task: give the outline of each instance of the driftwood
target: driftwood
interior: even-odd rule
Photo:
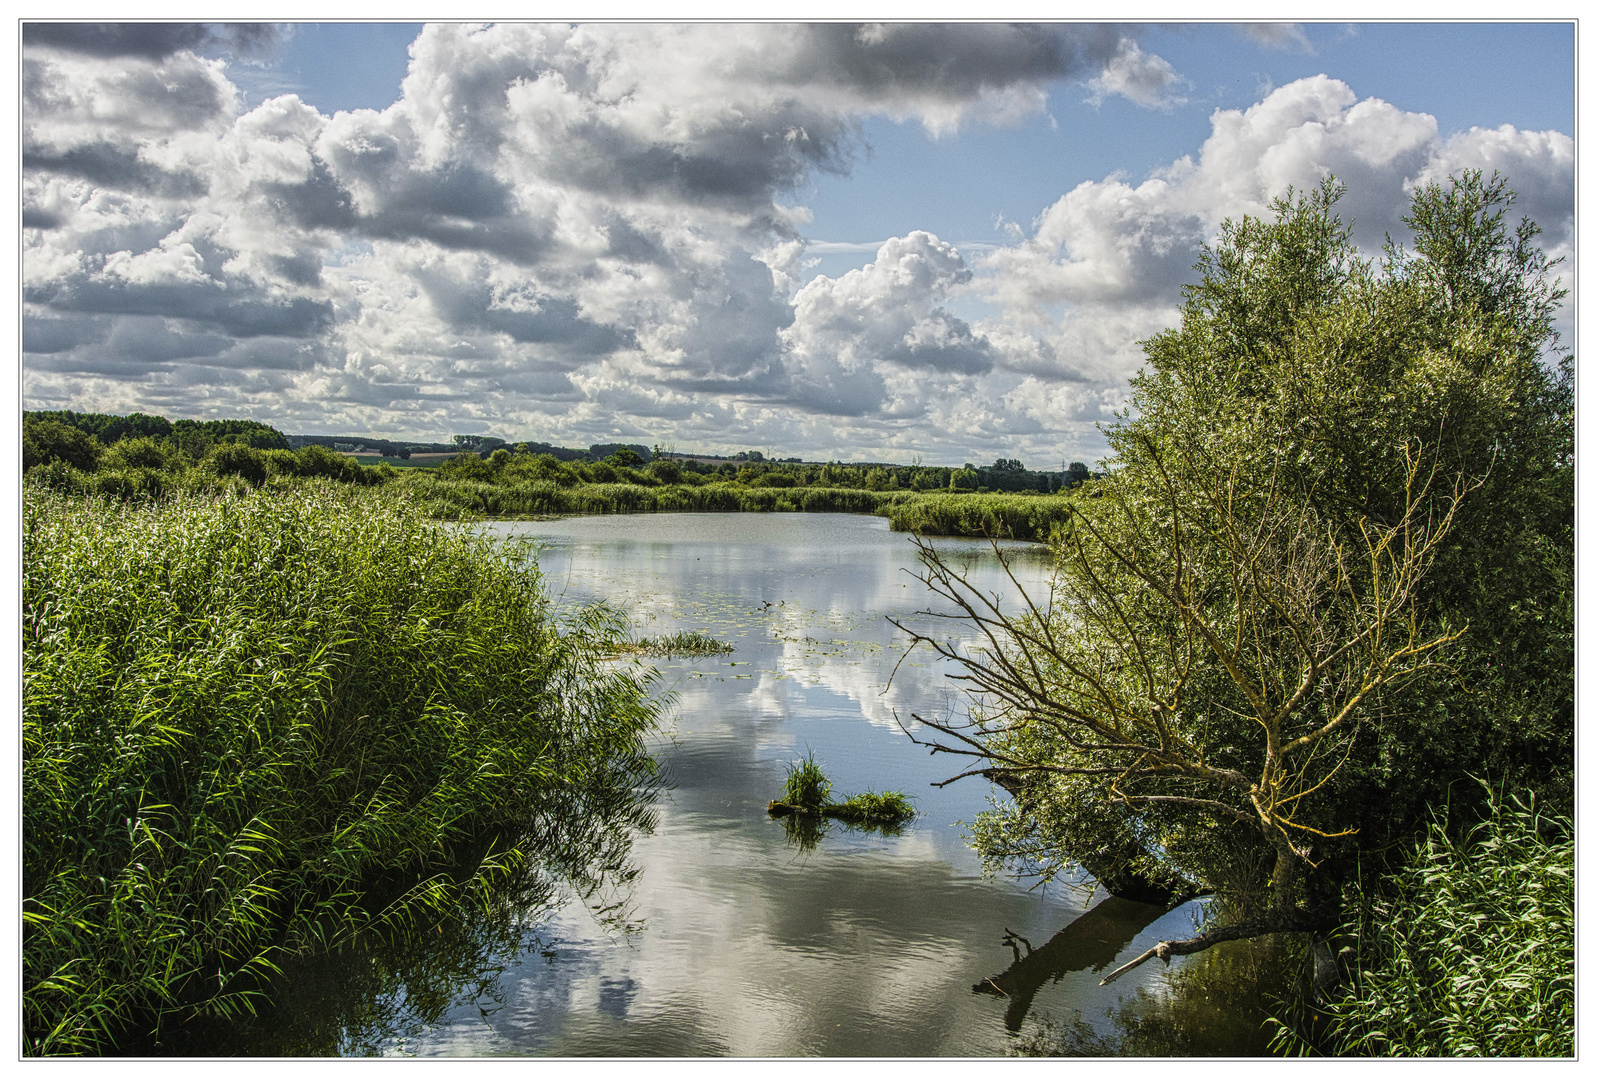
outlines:
[[[1271,912],[1267,915],[1215,928],[1191,939],[1160,942],[1150,949],[1112,972],[1101,981],[1100,985],[1106,985],[1125,973],[1156,957],[1168,963],[1170,957],[1201,952],[1221,942],[1245,939],[1283,932],[1309,932],[1321,934],[1328,933],[1336,927],[1336,919],[1327,912],[1311,912],[1295,909],[1286,911]]]

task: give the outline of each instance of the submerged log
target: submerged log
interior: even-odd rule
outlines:
[[[1188,955],[1203,951],[1223,941],[1248,939],[1274,933],[1307,932],[1322,935],[1330,932],[1337,924],[1335,914],[1324,911],[1313,912],[1301,909],[1289,909],[1215,928],[1190,939],[1162,941],[1132,960],[1113,971],[1101,981],[1100,985],[1106,985],[1145,962],[1156,957],[1168,963],[1172,956]]]
[[[768,814],[773,817],[799,816],[818,819],[830,818],[854,825],[889,827],[901,826],[913,816],[912,812],[895,813],[890,811],[870,810],[846,803],[829,803],[819,807],[808,807],[773,799],[767,806]]]

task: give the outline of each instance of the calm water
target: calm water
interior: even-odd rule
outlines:
[[[1191,905],[1172,912],[1060,888],[1031,890],[1004,878],[984,879],[961,826],[982,811],[996,790],[977,777],[940,789],[930,785],[961,770],[961,762],[914,745],[897,726],[913,714],[959,716],[962,701],[930,654],[914,653],[897,668],[908,641],[887,619],[930,627],[911,540],[872,516],[799,514],[680,514],[489,525],[504,538],[536,538],[548,588],[563,608],[603,599],[627,612],[638,635],[700,630],[737,646],[727,657],[659,661],[659,691],[675,695],[673,718],[657,745],[669,788],[657,799],[657,826],[631,844],[632,880],[584,899],[558,893],[521,947],[482,946],[454,958],[442,1001],[418,1012],[401,971],[356,1007],[337,1001],[348,974],[314,978],[318,1024],[344,1025],[340,1051],[424,1055],[1000,1055],[1047,1016],[1065,1023],[1075,1014],[1111,1035],[1110,1013],[1142,987],[1157,996],[1166,973],[1151,963],[1105,989],[1096,985],[1104,972],[1164,937],[1187,935],[1194,923]],[[812,850],[802,850],[765,811],[789,764],[812,752],[841,794],[893,788],[913,795],[921,815],[896,837],[833,826]],[[936,545],[967,563],[974,580],[1014,596],[987,544],[949,539]],[[1005,550],[1027,588],[1047,580],[1047,551],[1016,544]],[[412,1011],[408,1022],[372,1021],[372,1008]],[[438,962],[428,963],[429,995],[438,996]],[[1008,932],[1037,948],[1009,947]]]

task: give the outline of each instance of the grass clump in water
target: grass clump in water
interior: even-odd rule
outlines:
[[[827,807],[827,815],[851,824],[900,825],[912,818],[915,812],[907,797],[902,792],[890,791],[879,793],[868,792],[852,796],[840,803]]]
[[[801,813],[816,814],[822,813],[831,790],[831,783],[814,759],[813,754],[809,754],[800,761],[787,767],[787,774],[779,802]]]
[[[866,793],[848,797],[840,802],[829,802],[832,784],[810,754],[789,767],[780,797],[768,804],[768,812],[775,817],[822,817],[835,819],[851,825],[892,828],[901,826],[913,818],[915,812],[907,796],[900,792]]]
[[[722,642],[711,636],[697,631],[680,631],[673,634],[657,637],[645,637],[620,646],[619,651],[641,655],[662,657],[716,655],[732,653],[736,649],[730,644]]]
[[[26,1054],[104,1052],[193,1017],[231,1018],[253,1012],[285,956],[336,948],[367,933],[400,934],[431,926],[464,903],[489,904],[498,885],[541,857],[528,840],[553,808],[579,819],[609,815],[656,777],[642,737],[659,717],[642,671],[607,660],[606,644],[626,634],[622,617],[599,607],[557,622],[534,565],[484,537],[433,525],[402,501],[347,487],[312,485],[300,490],[122,503],[27,487],[23,501],[23,1035]]]

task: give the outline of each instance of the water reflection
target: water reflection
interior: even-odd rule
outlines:
[[[1113,962],[1141,932],[1166,913],[1166,908],[1111,896],[1055,934],[1042,948],[1034,950],[1027,939],[1007,929],[1003,941],[1014,952],[1014,961],[1009,968],[974,985],[972,991],[1001,997],[1008,1001],[1004,1020],[1007,1031],[1019,1033],[1036,994],[1044,985],[1057,982],[1068,973],[1086,971],[1100,972]]]
[[[676,694],[675,721],[653,748],[670,787],[630,822],[617,808],[611,841],[541,870],[517,907],[475,912],[396,953],[380,944],[284,972],[289,993],[275,1023],[250,1026],[249,1052],[447,1055],[1002,1056],[1037,1026],[1037,1015],[1082,1013],[1112,1036],[1114,1010],[1159,981],[1158,965],[1147,965],[1106,989],[1090,969],[1115,950],[1136,951],[1191,930],[1191,908],[1137,910],[1058,887],[1031,891],[1009,880],[985,876],[960,827],[1004,794],[978,778],[935,789],[948,767],[902,736],[894,716],[956,714],[962,701],[936,657],[903,654],[908,641],[889,621],[932,628],[910,541],[877,518],[843,515],[683,515],[495,524],[497,535],[537,539],[540,566],[557,605],[572,607],[602,598],[627,612],[640,636],[699,630],[736,645],[732,655],[661,660],[659,689]],[[797,836],[765,812],[791,762],[811,752],[840,792],[897,789],[914,797],[919,816],[899,831],[829,828]],[[985,542],[938,541],[939,547],[967,561],[973,579],[1000,593],[1014,590]],[[1047,550],[1011,544],[1016,573],[1029,587],[1047,580]],[[995,976],[1011,956],[1004,934],[1048,943]],[[566,844],[556,828],[545,837],[558,856]],[[986,981],[1003,990],[1002,999],[971,988]]]
[[[165,1030],[160,1041],[130,1042],[121,1052],[137,1056],[354,1056],[410,1052],[453,1015],[475,1013],[484,1021],[510,1001],[505,978],[529,963],[552,963],[560,953],[542,928],[553,914],[576,904],[614,940],[623,940],[643,930],[632,914],[631,888],[638,871],[630,856],[636,839],[654,829],[660,785],[645,759],[618,748],[610,767],[592,770],[582,784],[545,788],[512,833],[485,835],[431,880],[449,884],[448,901],[402,932],[368,933],[333,951],[285,958],[256,1016],[200,1020]],[[387,894],[379,885],[368,902],[376,911]]]

